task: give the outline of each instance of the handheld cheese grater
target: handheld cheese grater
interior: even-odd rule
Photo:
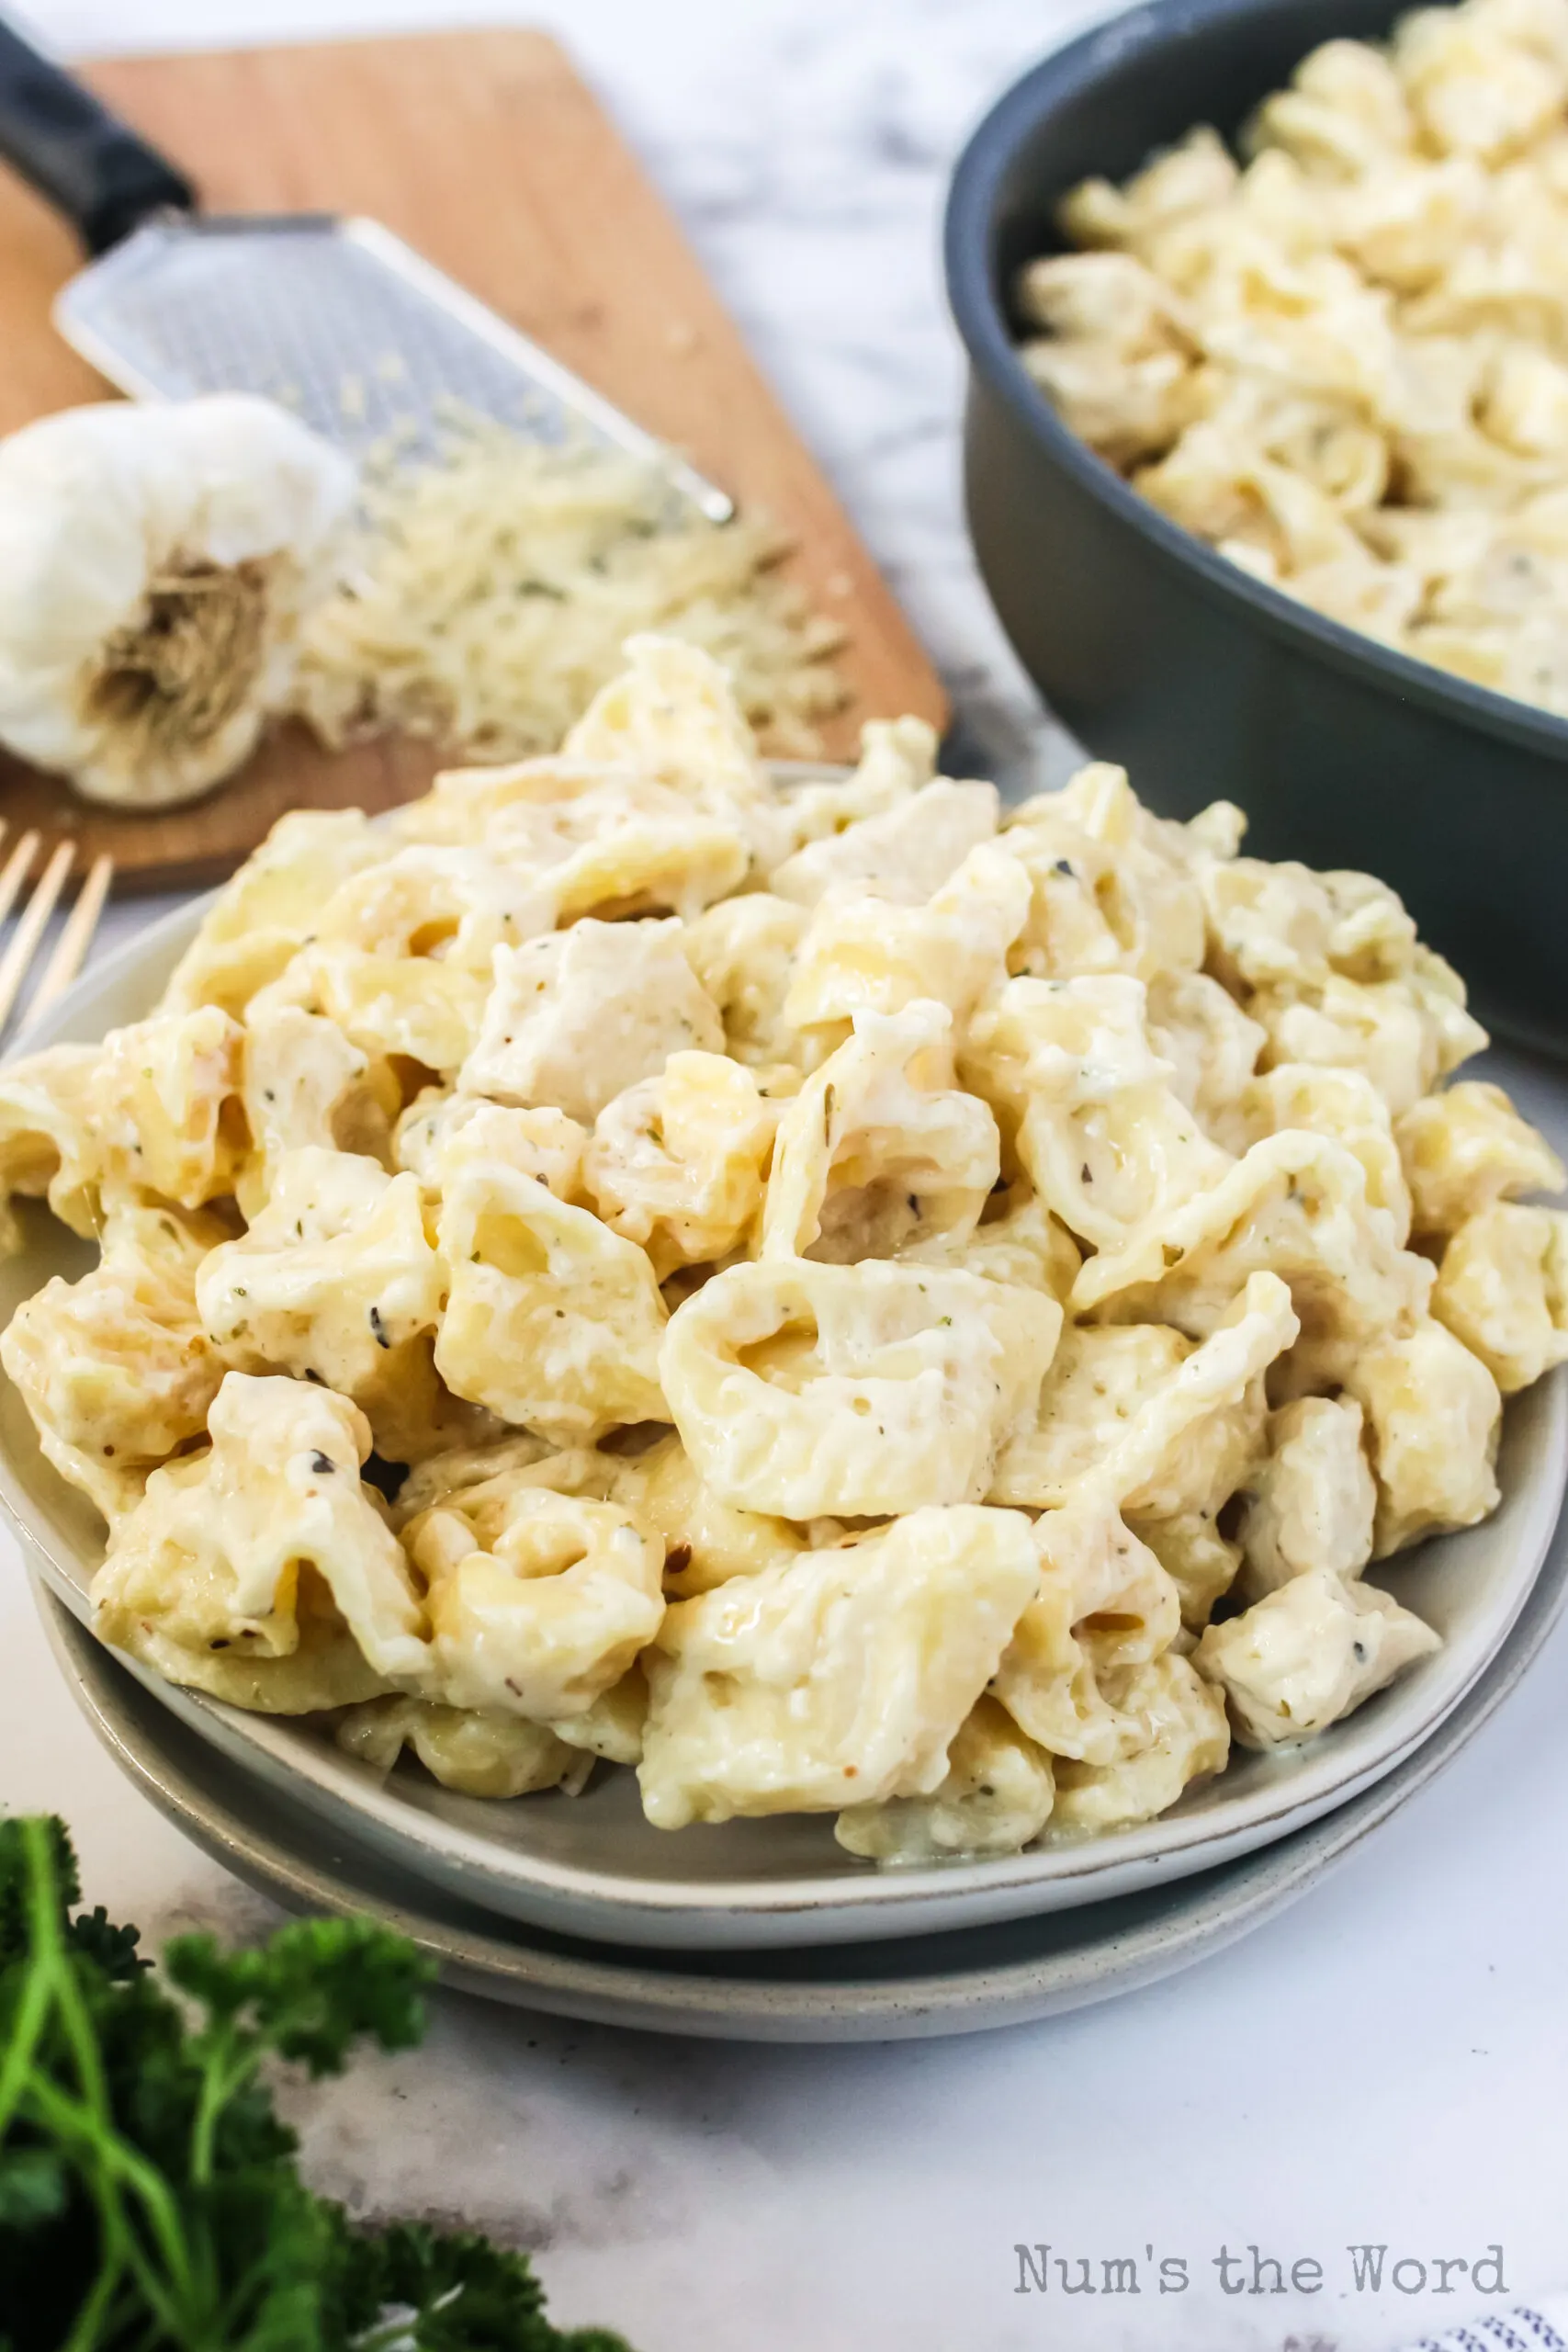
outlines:
[[[176,400],[225,390],[255,392],[281,401],[318,432],[357,457],[390,436],[416,447],[432,441],[445,408],[480,412],[547,441],[584,431],[662,467],[675,491],[716,523],[733,514],[731,500],[536,345],[374,220],[330,214],[204,216],[187,179],[62,70],[0,21],[0,154],[74,225],[93,259],[57,296],[52,320],[64,339],[115,386],[138,398]]]

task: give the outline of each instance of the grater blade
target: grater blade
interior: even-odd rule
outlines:
[[[374,220],[324,214],[187,217],[169,214],[146,223],[72,280],[57,299],[53,320],[64,339],[114,384],[139,398],[183,399],[223,390],[267,394],[356,458],[392,435],[413,450],[434,447],[444,413],[459,403],[548,442],[582,430],[663,467],[676,490],[716,523],[733,515],[731,500],[525,337]]]

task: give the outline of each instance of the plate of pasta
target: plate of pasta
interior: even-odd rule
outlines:
[[[693,647],[649,637],[552,757],[452,774],[391,820],[297,811],[227,886],[90,972],[32,1054],[0,1069],[0,1170],[11,1252],[0,1269],[0,1496],[51,1586],[214,1746],[419,1875],[500,1912],[624,1943],[743,1945],[901,1935],[1090,1901],[1247,1852],[1364,1789],[1428,1736],[1485,1668],[1523,1604],[1556,1523],[1568,1442],[1568,1217],[1532,1201],[1564,1185],[1557,1154],[1495,1084],[1453,1075],[1485,1042],[1455,977],[1373,878],[1247,859],[1235,808],[1163,821],[1106,765],[1008,810],[991,785],[939,777],[929,728],[874,724],[855,770],[782,778],[763,768],[716,667]]]
[[[1373,871],[1397,889],[1465,978],[1488,1023],[1556,1054],[1568,1035],[1553,877],[1562,858],[1568,646],[1562,526],[1568,470],[1559,289],[1568,111],[1568,5],[1559,0],[1473,0],[1411,10],[1396,0],[1147,0],[1054,48],[996,100],[955,165],[943,229],[948,298],[970,362],[964,440],[965,513],[982,577],[1013,647],[1054,712],[1080,741],[1128,764],[1140,794],[1163,814],[1188,818],[1216,794],[1247,806],[1258,854]]]
[[[1333,37],[1315,45],[1249,115],[1235,155],[1213,129],[1201,124],[1119,185],[1089,176],[1062,198],[1057,223],[1073,249],[1026,264],[1016,285],[1025,366],[1067,424],[1162,513],[1247,571],[1333,620],[1487,690],[1568,716],[1563,516],[1568,483],[1568,379],[1558,354],[1557,280],[1568,81],[1568,10],[1560,0],[1464,0],[1397,17],[1383,41]]]

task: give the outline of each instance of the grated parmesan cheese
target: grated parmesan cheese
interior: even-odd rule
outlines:
[[[601,685],[620,670],[622,642],[634,632],[653,630],[695,641],[728,669],[744,712],[773,755],[811,757],[821,750],[816,723],[848,699],[831,658],[844,639],[775,569],[786,545],[762,520],[745,516],[716,526],[690,507],[675,506],[660,469],[595,444],[544,445],[486,419],[466,418],[449,427],[437,460],[412,469],[389,452],[367,476],[361,534],[339,584],[305,621],[296,707],[330,747],[394,728],[481,759],[516,759],[553,749]]]

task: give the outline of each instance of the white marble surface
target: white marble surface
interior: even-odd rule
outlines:
[[[1568,2053],[1561,1958],[1568,1934],[1567,1628],[1514,1701],[1443,1780],[1287,1917],[1189,1976],[1095,2013],[976,2040],[843,2052],[756,2050],[646,2040],[441,1999],[429,2045],[303,2103],[313,2170],[364,2211],[434,2210],[535,2245],[559,2316],[621,2325],[644,2352],[1376,2352],[1463,2316],[1466,2296],[1347,2293],[1348,2244],[1385,2240],[1394,2256],[1471,2256],[1501,2241],[1511,2288],[1541,2290],[1568,2278],[1562,2211]],[[941,300],[935,243],[944,171],[966,127],[1010,75],[1088,10],[1045,0],[548,0],[528,12],[570,38],[682,212],[715,276],[944,666],[976,743],[1000,773],[1051,772],[1062,754],[1001,644],[973,578],[957,511],[955,422],[960,368]],[[265,1908],[195,1853],[116,1777],[58,1685],[6,1543],[0,1557],[0,1799],[64,1811],[78,1828],[91,1894],[159,1934],[197,1918],[237,1930],[263,1923]],[[63,49],[277,37],[438,21],[430,0],[32,0],[33,23]],[[1185,2255],[1194,2283],[1181,2297],[1019,2297],[1015,2240],[1080,2256]],[[1225,2296],[1211,2261],[1223,2245],[1325,2265],[1322,2292]]]

